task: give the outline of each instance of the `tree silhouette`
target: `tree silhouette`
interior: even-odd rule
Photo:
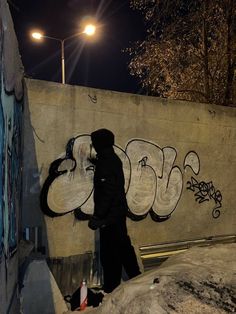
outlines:
[[[131,47],[126,49],[131,57],[129,68],[131,74],[139,78],[144,89],[150,94],[159,96],[193,101],[208,102],[224,105],[233,105],[234,99],[234,75],[236,64],[236,1],[232,0],[175,0],[131,0],[130,4],[133,9],[141,11],[145,19],[147,30],[146,40],[137,42]]]

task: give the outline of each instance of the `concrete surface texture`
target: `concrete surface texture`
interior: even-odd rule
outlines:
[[[46,314],[61,314],[68,310],[67,306],[53,276],[50,271],[45,260],[31,260],[33,261],[29,264],[25,274],[23,283],[23,287],[21,291],[21,310],[22,314],[37,314],[41,313]]]
[[[20,101],[23,95],[23,69],[21,59],[19,53],[17,40],[8,4],[6,0],[0,0],[0,77],[0,165],[0,188],[1,192],[0,203],[0,314],[11,313],[19,313],[19,303],[17,299],[18,263],[19,222],[21,203],[21,179],[22,153],[21,149],[22,131],[22,109],[23,102]]]
[[[124,283],[123,283],[110,294],[105,296],[102,304],[97,308],[87,308],[85,312],[93,314],[105,314],[109,313],[118,314],[138,314],[145,313],[165,314],[169,313],[196,314],[212,314],[235,313],[236,309],[236,243],[232,244],[223,244],[201,248],[202,247],[195,247],[168,259],[162,266]],[[66,313],[80,313],[67,311]]]
[[[122,159],[125,173],[127,199],[133,218],[142,218],[138,221],[128,220],[128,227],[133,243],[136,247],[152,244],[201,238],[236,233],[235,209],[236,141],[236,109],[213,105],[170,100],[60,84],[34,80],[26,80],[27,92],[25,114],[23,205],[23,226],[38,226],[43,228],[43,243],[48,246],[49,256],[66,256],[80,254],[94,249],[95,236],[93,231],[89,230],[86,221],[76,221],[71,213],[61,217],[51,218],[42,214],[39,204],[39,194],[48,174],[50,164],[60,157],[64,160],[58,169],[66,172],[52,181],[47,196],[48,205],[56,212],[61,213],[81,206],[81,210],[86,213],[93,213],[92,187],[93,171],[87,158],[90,153],[90,133],[97,128],[107,128],[112,130],[116,137],[116,151]],[[66,145],[71,139],[70,156],[65,158]],[[74,164],[76,159],[76,168],[72,171]]]
[[[16,36],[12,19],[7,0],[0,0],[0,19],[1,33],[0,37],[1,47],[1,70],[3,77],[5,90],[10,93],[14,94],[17,100],[21,100],[24,94],[23,83],[24,70],[21,58],[19,52],[18,42]]]

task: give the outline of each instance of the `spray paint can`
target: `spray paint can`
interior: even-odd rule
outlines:
[[[87,283],[85,279],[83,279],[83,280],[80,287],[80,309],[81,311],[85,309],[87,305],[87,291],[88,293],[87,287]]]

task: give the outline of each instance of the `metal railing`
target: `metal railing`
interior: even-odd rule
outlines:
[[[149,245],[145,246],[141,246],[139,249],[140,256],[143,264],[144,270],[145,271],[149,270],[160,265],[171,256],[183,252],[192,247],[197,246],[201,246],[201,247],[210,245],[228,243],[232,243],[236,242],[236,235],[217,235],[219,236],[214,236],[203,238],[198,239],[186,240],[174,242],[168,242]]]

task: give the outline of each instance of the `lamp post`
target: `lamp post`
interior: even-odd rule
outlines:
[[[65,84],[65,52],[64,54],[65,48],[65,41],[69,40],[82,34],[86,34],[88,36],[92,36],[95,34],[96,30],[96,26],[95,26],[92,24],[88,24],[84,29],[84,31],[79,33],[77,33],[63,39],[61,39],[45,35],[44,35],[41,33],[37,32],[33,32],[31,35],[34,39],[39,40],[40,40],[43,38],[44,38],[57,41],[60,42],[61,48],[61,59],[62,77],[62,84]]]

